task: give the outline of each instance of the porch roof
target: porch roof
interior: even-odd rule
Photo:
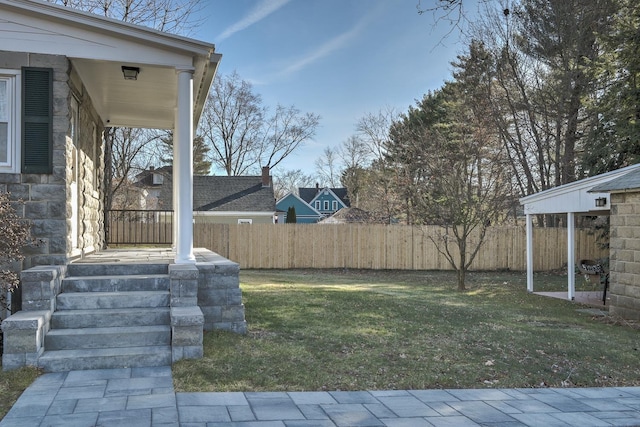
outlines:
[[[16,52],[61,55],[68,57],[85,86],[104,125],[149,128],[174,128],[178,94],[177,71],[193,70],[193,110],[194,126],[198,122],[221,56],[215,53],[215,48],[213,44],[166,33],[38,0],[0,0],[0,50]],[[139,67],[140,71],[137,80],[124,80],[121,66]]]

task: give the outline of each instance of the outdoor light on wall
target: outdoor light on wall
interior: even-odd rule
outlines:
[[[122,72],[125,80],[137,80],[138,75],[140,71],[140,68],[138,67],[122,66]]]
[[[595,201],[596,207],[605,207],[607,203],[607,198],[605,197],[598,197],[600,198],[596,198]]]

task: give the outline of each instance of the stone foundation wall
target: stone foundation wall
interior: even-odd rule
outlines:
[[[201,309],[204,316],[204,330],[222,329],[245,335],[247,328],[244,306],[242,302],[242,295],[239,283],[239,265],[215,253],[204,250],[195,250],[197,259],[196,266],[199,272],[198,279],[198,291],[197,304]]]
[[[610,256],[610,304],[609,308],[610,314],[633,320],[640,320],[640,192],[611,194]]]

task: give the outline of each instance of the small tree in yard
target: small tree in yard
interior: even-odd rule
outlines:
[[[31,227],[28,221],[18,216],[12,204],[17,203],[10,200],[9,193],[0,193],[0,236],[3,236],[0,240],[0,307],[6,309],[8,306],[7,293],[15,291],[19,285],[19,277],[16,265],[21,262],[25,258],[22,252],[23,247],[33,242],[30,231]]]
[[[290,206],[287,211],[287,215],[286,218],[285,223],[297,223],[297,220],[295,208],[294,206]]]

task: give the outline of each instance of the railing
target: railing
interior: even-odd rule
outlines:
[[[110,210],[108,214],[106,229],[106,236],[107,244],[134,245],[159,244],[164,244],[169,245],[172,243],[173,231],[173,210]]]

